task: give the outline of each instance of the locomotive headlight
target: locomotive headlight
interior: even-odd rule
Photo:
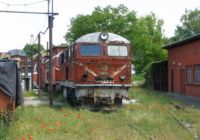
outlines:
[[[124,75],[120,75],[120,80],[125,80],[126,78],[126,76]]]
[[[84,73],[82,76],[82,80],[86,80],[88,77],[88,73]]]
[[[99,36],[100,40],[105,41],[107,40],[109,36],[107,32],[101,32]]]

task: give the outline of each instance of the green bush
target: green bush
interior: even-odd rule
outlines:
[[[141,81],[145,80],[144,76],[141,74],[133,74],[132,77],[132,81]]]

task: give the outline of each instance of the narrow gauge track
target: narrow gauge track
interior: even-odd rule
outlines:
[[[106,113],[111,113],[122,107],[122,102],[118,101],[115,101],[115,104],[111,105],[98,104],[94,104],[93,100],[91,98],[87,98],[81,101],[77,101],[77,100],[73,98],[74,99],[68,98],[70,99],[67,99],[69,103],[72,107],[83,108],[88,108],[92,111],[100,111]],[[171,105],[164,108],[167,110],[167,111],[170,117],[174,119],[180,127],[184,128],[187,132],[191,134],[194,139],[195,140],[200,140],[200,132],[190,123],[182,119],[177,116],[173,112],[174,109],[181,111],[183,111],[187,113],[191,113],[190,111],[186,110],[184,106],[179,105],[172,102],[171,101]],[[144,139],[153,140],[153,138],[146,135],[142,132],[136,124],[132,123],[127,123],[128,126],[132,129],[136,130]]]
[[[177,123],[191,134],[195,140],[200,140],[200,132],[190,123],[186,122],[186,121],[181,119],[174,114],[171,110],[172,110],[172,108],[168,106],[167,108],[166,106],[166,109],[171,117],[175,120],[176,120]],[[171,102],[171,105],[175,107],[174,108],[185,112],[187,113],[191,113],[183,107],[183,106],[175,104]]]

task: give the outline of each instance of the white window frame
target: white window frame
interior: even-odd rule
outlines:
[[[195,82],[196,84],[200,84],[200,64],[196,64],[195,66],[195,70],[194,74],[195,76],[194,75],[195,79]]]
[[[128,50],[127,46],[122,46],[112,45],[108,45],[107,48],[108,57],[109,56],[124,57],[128,56]]]
[[[187,83],[189,84],[193,83],[193,72],[192,65],[189,65],[185,68],[187,68]]]

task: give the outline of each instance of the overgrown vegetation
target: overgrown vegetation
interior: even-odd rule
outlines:
[[[141,81],[145,80],[144,76],[140,74],[133,74],[132,77],[132,81]]]
[[[26,56],[31,57],[33,55],[37,54],[38,52],[38,44],[32,44],[34,45],[28,44],[26,44],[23,49],[24,53],[25,51]],[[41,44],[39,47],[40,51],[44,50],[44,48]]]
[[[31,91],[23,91],[23,96],[26,97],[32,97],[37,96],[34,90],[29,90]]]
[[[165,41],[167,44],[176,42],[190,37],[200,33],[200,9],[196,9],[192,10],[185,10],[185,12],[182,16],[180,20],[180,23],[182,24],[177,25],[175,30],[175,34],[174,36],[170,38]]]
[[[180,119],[189,123],[199,130],[200,130],[200,112],[196,109],[192,107],[186,107],[185,110],[176,109],[171,103],[181,104],[180,103],[159,92],[138,88],[134,88],[130,90],[130,97],[136,99],[137,103],[135,104],[126,105],[116,111],[108,113],[98,112],[93,112],[87,109],[76,109],[72,108],[68,105],[49,107],[50,106],[28,107],[18,107],[16,111],[15,121],[9,126],[0,125],[0,139],[10,140],[15,139],[31,139],[52,140],[57,139],[61,140],[70,139],[90,139],[94,140],[105,139],[135,139],[141,140],[143,139],[166,140],[170,139],[175,140],[188,140],[193,139],[192,134],[188,132],[188,130],[181,126],[174,117],[169,114],[169,110],[173,113]]]
[[[15,118],[14,113],[8,110],[7,111],[1,112],[0,113],[0,139],[3,139],[1,140],[5,139],[5,138],[7,134],[7,132],[10,126],[12,126],[13,121],[14,123]]]

